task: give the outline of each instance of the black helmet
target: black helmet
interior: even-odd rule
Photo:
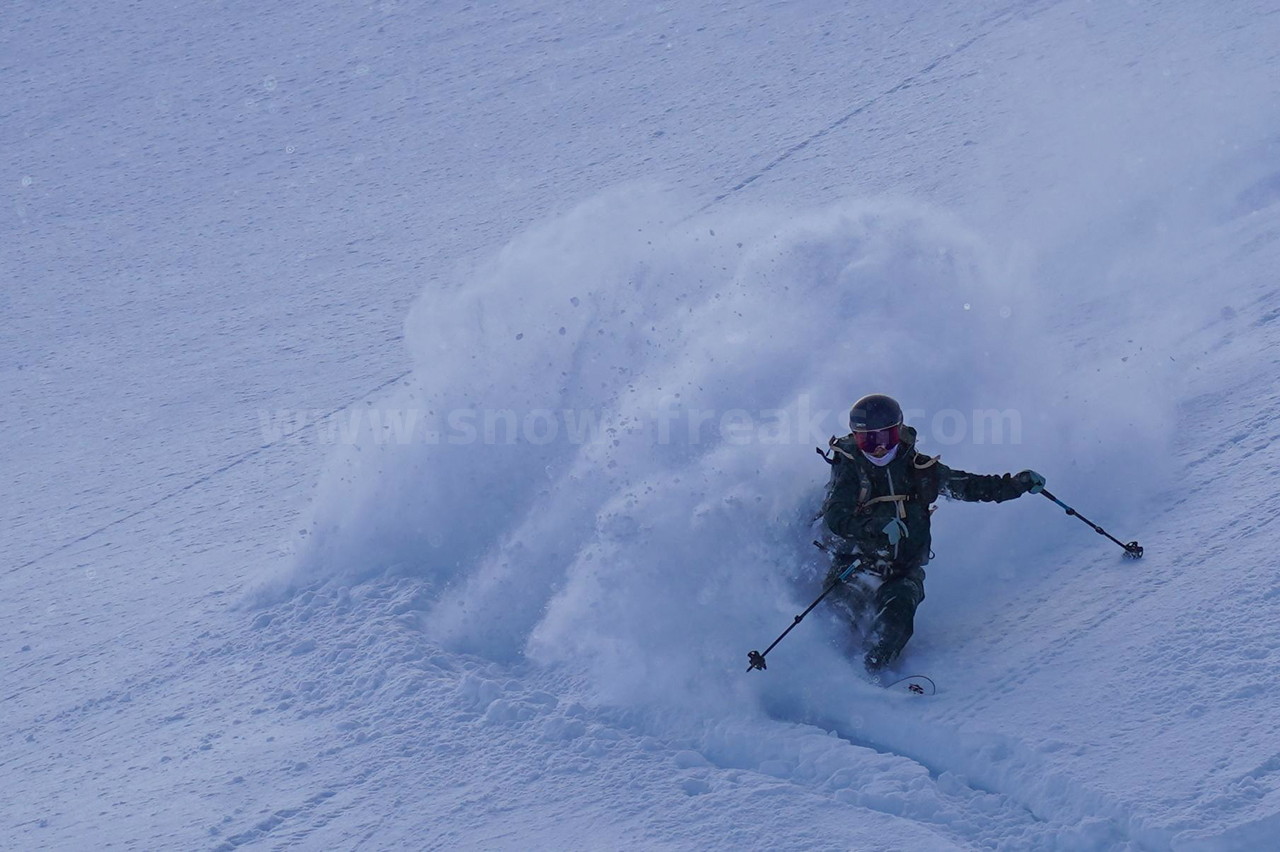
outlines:
[[[850,429],[854,432],[869,432],[901,426],[903,422],[903,412],[897,401],[887,395],[879,394],[871,394],[861,398],[855,402],[850,412]]]

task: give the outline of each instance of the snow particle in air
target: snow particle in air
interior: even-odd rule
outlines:
[[[1006,319],[1010,317],[1012,313],[1012,311],[1010,307],[1006,305],[1001,307],[999,311],[1000,317]]]

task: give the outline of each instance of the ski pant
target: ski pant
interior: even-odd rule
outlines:
[[[916,610],[925,597],[923,584],[924,574],[923,569],[915,568],[886,577],[873,592],[856,580],[842,584],[836,591],[837,597],[843,600],[855,623],[870,615],[870,622],[865,631],[865,653],[864,662],[869,670],[878,670],[898,657],[914,632],[914,617]]]
[[[917,608],[925,597],[922,579],[909,575],[901,575],[884,581],[876,592],[874,598],[875,612],[870,632],[870,643],[864,661],[868,669],[876,670],[893,661],[901,652],[914,633],[914,616]]]

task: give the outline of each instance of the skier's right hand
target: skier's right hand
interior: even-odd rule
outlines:
[[[883,527],[882,532],[888,539],[891,546],[896,546],[903,536],[907,534],[907,530],[906,525],[896,517],[891,520]]]

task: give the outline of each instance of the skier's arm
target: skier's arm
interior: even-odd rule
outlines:
[[[1028,487],[1021,479],[1010,474],[996,475],[988,475],[974,474],[951,468],[939,462],[938,466],[939,486],[940,493],[953,499],[970,502],[1001,502],[1019,497],[1028,491]]]
[[[825,524],[836,535],[846,538],[860,538],[863,534],[863,529],[869,520],[868,515],[862,511],[856,499],[855,489],[833,489],[822,507],[822,513]]]

